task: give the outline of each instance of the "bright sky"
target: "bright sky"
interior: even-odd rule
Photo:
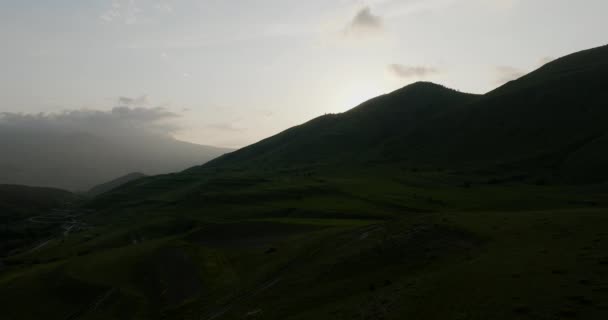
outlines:
[[[606,44],[608,1],[604,0],[278,0],[26,0],[0,0],[0,112],[34,113],[84,109],[107,110],[123,104],[163,108],[179,115],[176,138],[203,144],[232,147],[243,146],[325,113],[344,111],[367,99],[419,80],[433,81],[467,92],[484,93],[504,82],[536,68],[546,61],[576,51]]]

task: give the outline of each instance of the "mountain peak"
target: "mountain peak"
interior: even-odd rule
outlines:
[[[403,87],[394,91],[392,94],[413,93],[427,93],[448,92],[457,92],[456,90],[448,88],[442,85],[436,83],[424,81],[418,81]]]

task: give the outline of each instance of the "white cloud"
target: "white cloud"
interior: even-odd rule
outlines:
[[[508,66],[496,66],[495,69],[496,78],[495,82],[498,84],[503,84],[513,80],[515,80],[525,75],[526,73],[525,71],[514,67]]]
[[[42,132],[87,133],[100,136],[111,136],[152,135],[169,137],[181,128],[173,121],[180,116],[162,107],[147,107],[148,103],[146,96],[137,98],[121,97],[117,98],[117,106],[108,111],[92,110],[73,110],[51,113],[26,114],[22,113],[0,113],[0,129],[10,129],[16,132]]]
[[[137,0],[113,0],[111,4],[109,9],[101,14],[100,17],[103,21],[110,23],[111,22],[121,22],[125,24],[136,24],[142,11],[141,7],[138,4]]]
[[[553,57],[548,56],[541,58],[539,61],[539,65],[541,65],[541,66],[551,62],[556,59]]]
[[[439,70],[433,67],[419,66],[411,66],[399,64],[390,64],[387,69],[393,74],[401,78],[410,78],[414,77],[419,78],[424,78],[430,75],[439,73]]]
[[[496,81],[494,81],[498,84],[503,84],[510,81],[515,80],[527,74],[528,72],[522,69],[509,66],[497,66],[494,71],[496,76]],[[533,69],[540,67],[556,59],[555,58],[547,56],[539,59],[536,66]]]

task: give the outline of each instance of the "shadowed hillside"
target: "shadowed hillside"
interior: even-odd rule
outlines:
[[[165,137],[144,135],[114,136],[104,136],[78,132],[33,132],[0,126],[0,148],[3,156],[0,160],[0,183],[55,187],[75,191],[85,191],[101,183],[129,173],[142,171],[148,174],[159,174],[180,171],[192,166],[204,163],[231,150],[193,144]]]
[[[134,173],[131,173],[113,180],[96,186],[90,189],[87,193],[87,195],[95,197],[104,193],[112,190],[132,181],[146,177],[146,175],[138,172]]]
[[[248,319],[506,319],[608,319],[608,185],[603,162],[606,156],[606,91],[601,82],[608,76],[608,46],[567,56],[483,96],[460,93],[431,83],[416,83],[369,101],[345,113],[323,116],[200,166],[177,173],[137,178],[114,188],[80,204],[30,217],[6,231],[18,242],[7,251],[0,264],[0,310],[10,319],[192,319],[215,320]]]
[[[209,166],[234,166],[262,168],[335,164],[339,162],[348,162],[385,161],[385,150],[381,149],[388,139],[400,139],[408,136],[422,128],[433,126],[436,117],[476,100],[479,96],[457,92],[435,84],[419,82],[396,91],[370,100],[345,113],[325,115],[233,153],[228,154],[210,163]],[[407,146],[399,146],[400,149],[407,149]]]
[[[289,172],[306,175],[322,172],[346,175],[377,170],[444,170],[463,175],[462,181],[472,180],[466,175],[480,175],[483,181],[517,181],[535,184],[602,182],[608,179],[603,159],[608,155],[604,146],[608,113],[606,91],[603,87],[603,80],[608,74],[608,47],[600,47],[571,55],[554,61],[534,72],[482,96],[461,93],[430,83],[415,83],[389,94],[375,98],[345,113],[322,116],[252,145],[218,158],[202,166],[192,168],[176,175],[149,178],[115,194],[99,202],[117,204],[122,199],[158,199],[165,191],[185,197],[194,190],[205,189],[209,179],[228,171],[265,176]]]
[[[30,187],[14,185],[0,185],[0,256],[3,256],[12,250],[26,246],[37,241],[53,232],[53,226],[32,224],[29,219],[36,216],[49,214],[55,210],[67,208],[79,200],[78,196],[63,190],[48,188]]]
[[[554,179],[581,182],[596,182],[608,179],[608,172],[602,164],[608,155],[605,148],[608,117],[608,93],[605,89],[605,79],[608,75],[608,46],[580,52],[554,61],[534,72],[482,96],[467,95],[429,83],[417,83],[383,96],[371,100],[343,114],[324,116],[211,162],[208,166],[219,167],[231,166],[284,167],[303,165],[325,165],[340,162],[398,162],[413,166],[432,166],[445,168],[477,170],[503,170],[507,167]],[[586,170],[579,170],[584,162]]]

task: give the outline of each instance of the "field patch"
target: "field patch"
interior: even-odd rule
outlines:
[[[187,240],[192,242],[211,247],[263,247],[273,243],[282,241],[288,239],[289,237],[317,230],[324,227],[319,225],[305,224],[282,223],[263,221],[250,221],[246,222],[219,224],[209,224],[188,236]]]

